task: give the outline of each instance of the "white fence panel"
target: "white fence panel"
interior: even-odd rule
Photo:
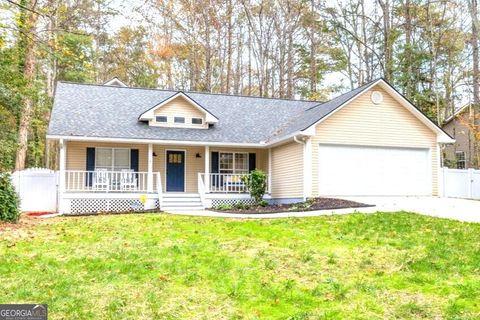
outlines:
[[[22,211],[31,211],[54,212],[57,210],[57,196],[58,174],[54,171],[42,168],[32,168],[21,171],[14,172],[12,175],[12,181],[20,197],[21,202],[20,206]]]
[[[464,198],[475,199],[480,199],[480,170],[476,170],[470,169],[466,170],[443,168],[443,195],[446,197]]]
[[[475,170],[472,174],[472,198],[476,199],[480,199],[480,170]]]

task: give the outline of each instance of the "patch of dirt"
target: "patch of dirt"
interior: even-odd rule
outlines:
[[[24,238],[31,236],[31,229],[35,226],[41,224],[49,224],[54,223],[60,219],[46,219],[38,217],[33,216],[23,213],[20,218],[20,220],[16,223],[4,222],[0,222],[0,240],[8,240]]]
[[[258,206],[252,206],[241,209],[233,208],[224,210],[212,208],[211,210],[219,212],[246,214],[273,213],[286,212],[300,212],[304,211],[327,210],[338,209],[353,208],[372,207],[375,205],[366,204],[348,200],[332,198],[315,198],[304,202],[289,204],[268,205],[264,207]]]

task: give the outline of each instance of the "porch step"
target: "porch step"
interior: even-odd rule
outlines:
[[[201,200],[200,195],[195,193],[167,193],[162,195],[162,203],[161,210],[166,211],[184,211],[203,210],[203,206]]]

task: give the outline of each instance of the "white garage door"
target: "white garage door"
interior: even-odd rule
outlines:
[[[428,149],[416,149],[381,147],[359,146],[320,145],[319,152],[319,195],[356,195],[360,196],[379,195],[431,195],[431,170]]]

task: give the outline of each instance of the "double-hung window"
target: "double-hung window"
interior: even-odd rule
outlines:
[[[110,171],[120,171],[126,169],[130,169],[130,149],[122,148],[96,148],[95,157],[95,169],[106,169]]]
[[[465,152],[463,151],[458,151],[456,152],[455,152],[457,167],[457,169],[465,169],[466,167],[466,159]]]
[[[219,153],[219,169],[220,173],[231,174],[246,174],[249,172],[248,167],[249,163],[248,158],[248,153]]]

